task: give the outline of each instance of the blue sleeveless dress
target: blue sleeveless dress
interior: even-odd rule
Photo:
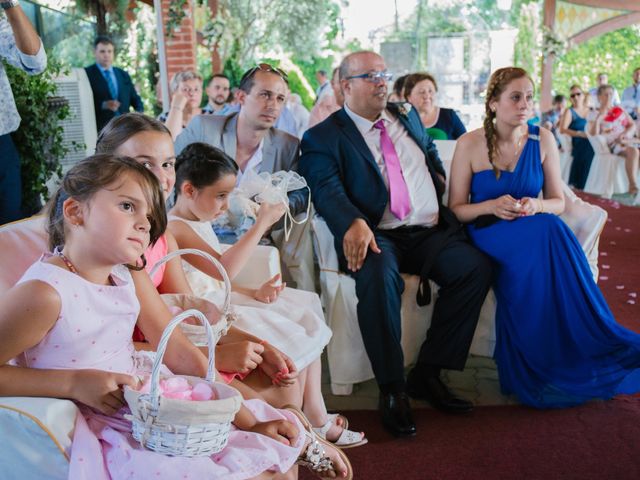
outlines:
[[[497,298],[495,354],[501,387],[504,394],[515,394],[522,403],[541,408],[570,406],[595,398],[605,399],[621,393],[634,393],[640,391],[640,335],[617,324],[602,294],[593,279],[587,260],[579,243],[572,232],[557,215],[543,213],[510,221],[500,220],[482,229],[470,224],[467,231],[475,245],[493,260],[495,271],[494,290]],[[503,171],[498,180],[491,169],[473,174],[471,185],[471,202],[476,203],[508,194],[517,199],[524,197],[537,197],[544,182],[538,134],[540,128],[530,126],[528,140],[513,172]]]

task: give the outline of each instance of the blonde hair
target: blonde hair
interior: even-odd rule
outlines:
[[[507,67],[496,70],[490,77],[486,93],[485,104],[485,118],[483,122],[484,132],[487,146],[489,162],[492,166],[496,178],[500,178],[500,170],[494,165],[494,159],[499,152],[497,133],[494,122],[496,117],[496,112],[491,109],[490,103],[499,99],[500,95],[504,92],[509,83],[514,80],[525,77],[533,84],[533,81],[527,71],[518,67]]]
[[[181,82],[185,81],[194,80],[194,79],[199,80],[202,84],[203,78],[199,73],[189,70],[185,70],[187,71],[183,71],[175,73],[171,80],[170,85],[170,92],[175,93],[179,88]]]

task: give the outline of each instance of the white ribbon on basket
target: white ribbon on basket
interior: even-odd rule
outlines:
[[[294,171],[280,171],[273,173],[263,172],[259,173],[252,169],[248,169],[243,175],[242,184],[237,188],[244,193],[248,198],[254,198],[256,203],[282,203],[286,206],[286,211],[284,219],[284,231],[285,241],[288,241],[292,229],[294,224],[300,225],[305,223],[309,219],[311,203],[310,193],[310,189],[305,179]],[[299,221],[294,218],[289,207],[288,192],[306,188],[309,196],[305,218]]]

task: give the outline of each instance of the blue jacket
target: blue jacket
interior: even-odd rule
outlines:
[[[96,124],[98,133],[115,115],[113,111],[102,108],[102,103],[108,100],[112,100],[109,90],[107,82],[97,65],[94,64],[85,68],[93,92],[94,106],[96,118]],[[120,68],[113,67],[117,82],[118,96],[117,100],[121,103],[118,112],[121,114],[128,113],[132,107],[139,112],[143,112],[144,109],[143,104],[128,73]]]
[[[364,218],[373,231],[380,221],[388,201],[388,192],[379,169],[364,139],[343,108],[330,116],[326,120],[307,131],[302,140],[302,154],[299,164],[299,171],[306,179],[310,187],[313,201],[316,210],[326,221],[335,238],[335,245],[339,253],[342,253],[342,238],[355,219]],[[438,175],[446,176],[436,148],[431,138],[427,135],[416,110],[412,109],[406,114],[400,113],[398,105],[389,103],[386,108],[393,114],[398,117],[410,136],[421,149],[436,189],[440,211],[440,223],[452,226],[458,223],[452,212],[442,205],[442,196],[445,190],[445,184]]]

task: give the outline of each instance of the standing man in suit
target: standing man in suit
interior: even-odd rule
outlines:
[[[98,132],[115,116],[129,112],[132,106],[138,112],[144,112],[143,104],[128,73],[121,69],[113,66],[115,55],[114,42],[107,36],[98,36],[94,42],[94,54],[96,63],[85,68],[93,93],[96,124]]]
[[[491,267],[487,258],[467,242],[461,226],[451,211],[442,204],[445,172],[432,140],[426,134],[415,109],[407,111],[387,102],[387,83],[391,77],[381,56],[371,52],[357,52],[347,56],[340,65],[339,76],[345,99],[344,107],[307,132],[303,138],[300,170],[310,185],[315,208],[325,219],[334,236],[341,267],[355,278],[356,284],[358,322],[380,391],[380,408],[384,426],[396,436],[410,436],[416,433],[407,395],[429,401],[434,407],[449,413],[465,413],[473,409],[471,402],[457,397],[440,379],[441,368],[463,370],[482,304],[491,282]],[[432,279],[440,286],[431,325],[415,366],[405,383],[400,326],[401,295],[404,287],[400,272],[421,275],[421,285],[417,300],[421,306],[430,302],[428,280]]]
[[[288,83],[286,74],[278,68],[262,63],[246,72],[242,77],[237,95],[241,107],[239,112],[235,112],[227,116],[209,115],[195,116],[174,142],[177,155],[188,145],[195,142],[205,142],[221,149],[236,161],[239,167],[237,184],[241,184],[246,172],[251,169],[257,172],[270,172],[297,170],[299,157],[299,139],[273,127],[287,101]],[[308,200],[308,195],[305,189],[289,193],[290,208],[293,215],[306,211]]]

